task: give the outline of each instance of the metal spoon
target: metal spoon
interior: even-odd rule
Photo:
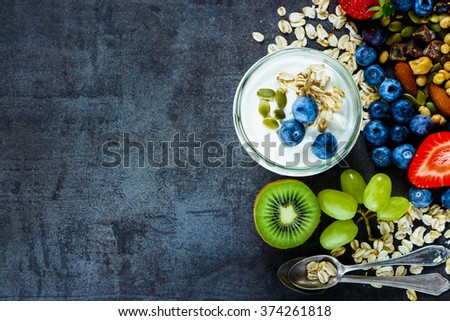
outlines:
[[[367,284],[371,285],[375,284],[404,289],[413,289],[415,291],[437,296],[448,290],[450,286],[448,281],[438,273],[430,273],[430,274],[395,277],[376,277],[353,275],[345,275],[340,279],[339,283]],[[292,283],[289,277],[289,272],[292,266],[304,258],[300,257],[288,261],[281,265],[278,271],[278,277],[282,283],[284,285],[291,290],[304,294],[318,294],[324,292],[328,288],[312,289],[301,289]]]
[[[444,263],[450,253],[445,247],[436,245],[424,247],[398,258],[377,262],[347,266],[342,264],[332,256],[324,255],[319,255],[302,259],[292,265],[287,273],[287,277],[292,285],[300,289],[309,290],[327,289],[335,285],[339,282],[367,284],[378,284],[395,287],[407,288],[434,295],[439,295],[450,288],[449,282],[439,274],[429,274],[418,276],[390,277],[343,276],[348,272],[363,269],[368,269],[377,266],[402,265],[411,265],[434,266]],[[311,280],[307,279],[306,265],[312,261],[329,261],[337,268],[337,275],[331,278],[328,283],[323,284],[316,280]]]

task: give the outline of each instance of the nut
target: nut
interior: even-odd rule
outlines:
[[[445,80],[449,80],[450,79],[450,75],[449,72],[444,69],[442,69],[438,71],[438,74],[440,74],[444,75]]]
[[[446,61],[448,62],[445,62],[443,67],[444,67],[445,70],[450,72],[450,61]]]
[[[441,20],[439,24],[441,28],[446,29],[450,28],[450,16],[447,16]]]
[[[444,43],[449,44],[450,44],[450,33],[447,33],[444,38]]]
[[[429,85],[429,89],[430,95],[432,100],[440,112],[444,115],[448,117],[450,116],[450,97],[449,97],[444,89],[433,83]]]
[[[431,117],[431,113],[429,109],[428,108],[424,106],[420,106],[418,110],[420,114],[430,117]]]
[[[445,80],[445,76],[441,73],[437,73],[433,78],[433,83],[437,85],[441,85]]]
[[[432,116],[431,119],[434,124],[440,126],[440,125],[444,125],[446,124],[446,120],[443,116],[439,114],[436,114]]]
[[[443,54],[446,54],[450,52],[450,45],[445,43],[445,44],[442,45],[440,49]]]
[[[414,75],[424,75],[428,73],[431,69],[433,67],[433,63],[429,57],[422,57],[415,60],[409,61],[409,64],[412,70]]]
[[[419,75],[418,77],[417,75],[416,82],[417,86],[423,87],[424,86],[427,84],[427,76],[423,75]]]
[[[412,70],[409,64],[405,62],[398,62],[395,66],[394,71],[396,79],[400,82],[405,92],[413,96],[417,96],[417,86],[416,84],[414,75]]]

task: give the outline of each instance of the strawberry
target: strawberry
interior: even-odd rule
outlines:
[[[365,20],[371,18],[375,15],[375,11],[369,11],[370,7],[379,6],[379,0],[339,0],[339,3],[344,11],[350,16],[358,20]]]
[[[408,173],[408,177],[412,184],[419,188],[435,188],[445,186],[450,186],[450,132],[439,132],[428,136],[422,143],[418,149],[417,152],[410,165]]]

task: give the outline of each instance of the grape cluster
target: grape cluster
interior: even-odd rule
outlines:
[[[336,220],[325,229],[320,236],[320,243],[322,247],[328,250],[333,250],[348,243],[358,235],[358,223],[364,219],[370,239],[373,239],[370,229],[369,219],[375,216],[378,220],[387,221],[397,220],[401,217],[408,211],[410,204],[407,198],[395,196],[391,196],[392,187],[392,183],[390,179],[386,174],[380,173],[374,175],[367,184],[362,176],[356,171],[352,169],[347,169],[340,175],[341,190],[325,189],[318,193],[318,199],[320,207],[323,212]],[[361,216],[354,220],[357,213]]]

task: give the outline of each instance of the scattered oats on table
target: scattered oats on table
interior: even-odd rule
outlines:
[[[412,301],[417,301],[417,295],[415,291],[414,290],[408,289],[407,291],[406,289],[406,294],[408,299]]]

